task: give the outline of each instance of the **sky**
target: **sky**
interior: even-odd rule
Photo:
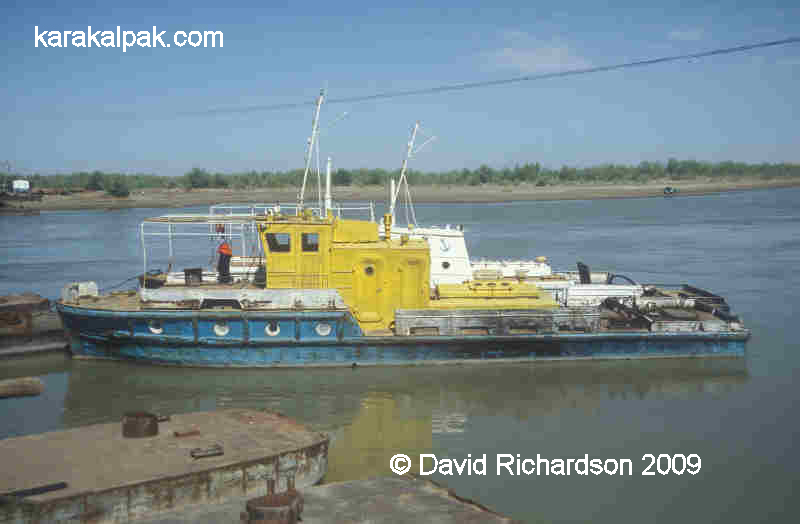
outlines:
[[[272,171],[302,167],[316,97],[323,86],[331,99],[592,67],[800,36],[800,3],[763,1],[673,2],[514,1],[509,3],[463,0],[375,6],[373,1],[301,2],[211,2],[178,0],[147,3],[32,1],[3,3],[0,7],[0,60],[4,74],[0,89],[0,161],[9,161],[16,172],[45,174],[89,170],[180,175],[196,166],[217,172]],[[637,68],[444,93],[322,106],[320,152],[338,168],[400,168],[412,125],[420,120],[423,137],[437,137],[411,161],[411,168],[424,171],[474,169],[483,164],[499,169],[533,161],[551,167],[691,159],[705,161],[800,162],[800,43],[748,52]],[[57,47],[36,45],[36,32],[86,31],[91,24],[93,31],[165,31],[162,40],[171,47]],[[179,31],[222,31],[222,47],[176,46],[173,35]],[[297,103],[311,105],[270,111],[239,111],[248,107]]]

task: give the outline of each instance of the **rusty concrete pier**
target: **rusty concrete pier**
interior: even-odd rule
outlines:
[[[285,416],[273,412],[234,409],[176,415],[158,423],[158,435],[144,438],[124,438],[122,422],[97,425],[8,439],[0,441],[0,495],[64,482],[67,487],[19,499],[4,497],[0,507],[0,524],[52,522],[109,523],[151,518],[165,512],[189,509],[201,504],[218,504],[240,497],[248,498],[266,495],[268,479],[276,480],[276,491],[286,491],[290,475],[299,489],[320,482],[327,469],[328,436],[307,429]],[[221,449],[223,454],[204,453]]]
[[[460,497],[451,491],[431,481],[407,474],[401,477],[396,476],[321,485],[300,490],[304,497],[302,524],[416,524],[420,523],[447,524],[490,524],[511,523],[515,521],[473,501]],[[210,524],[239,522],[240,512],[245,509],[246,497],[221,504],[199,505],[181,512],[169,512],[157,518],[143,520],[140,524]]]
[[[56,312],[50,311],[50,304],[49,300],[38,295],[30,293],[16,295],[0,296],[0,358],[54,351],[63,351],[68,347],[61,322]]]

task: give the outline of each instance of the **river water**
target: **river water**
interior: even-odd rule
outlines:
[[[708,522],[795,521],[800,504],[792,493],[799,480],[800,453],[794,441],[800,427],[800,392],[797,385],[800,348],[792,314],[800,309],[800,210],[800,188],[664,198],[467,205],[417,205],[417,217],[422,224],[464,224],[472,257],[530,258],[545,254],[556,268],[573,268],[576,260],[639,280],[666,284],[688,282],[724,295],[753,331],[745,359],[535,363],[515,365],[289,370],[207,370],[77,361],[58,355],[0,361],[0,378],[42,375],[47,389],[40,397],[0,400],[0,438],[116,420],[134,408],[169,413],[236,407],[273,408],[333,436],[327,482],[390,475],[389,458],[398,452],[411,456],[416,472],[421,452],[459,461],[487,456],[486,476],[432,474],[433,479],[500,512],[528,522]],[[28,291],[54,298],[69,281],[96,280],[102,289],[142,271],[138,226],[142,218],[181,210],[133,209],[107,212],[63,212],[0,217],[0,295]],[[514,475],[496,468],[498,453],[526,459],[630,459],[633,475],[577,475],[574,466],[570,475]],[[699,455],[702,466],[697,473],[641,475],[650,463],[645,454]],[[195,243],[199,265],[208,265],[212,244]]]

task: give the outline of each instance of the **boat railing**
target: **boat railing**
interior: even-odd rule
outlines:
[[[263,216],[271,213],[276,214],[280,213],[289,215],[298,214],[298,210],[299,206],[292,204],[283,204],[276,202],[274,203],[229,204],[219,204],[211,205],[209,209],[209,215],[215,216],[217,215],[240,216]],[[319,215],[319,208],[312,207],[306,209],[311,209],[315,215]]]
[[[334,205],[331,209],[334,214],[339,217],[343,217],[343,211],[350,212],[356,211],[357,212],[362,212],[369,211],[369,219],[372,223],[376,221],[375,214],[375,210],[374,203],[370,201],[367,205],[361,206],[344,206]]]
[[[219,244],[224,240],[230,245],[238,262],[256,260],[262,257],[262,246],[258,239],[257,221],[250,216],[221,215],[207,216],[201,215],[177,214],[148,218],[141,223],[139,233],[143,257],[143,270],[147,275],[149,259],[154,258],[149,256],[149,251],[153,251],[157,240],[165,240],[170,267],[179,253],[176,246],[178,239],[191,240],[191,250],[196,260],[199,248],[201,254],[203,247],[209,247],[214,254]],[[204,238],[208,239],[209,246],[200,241]],[[188,256],[186,252],[180,255]]]
[[[209,215],[214,216],[222,215],[231,216],[262,216],[271,213],[276,214],[280,213],[290,215],[295,215],[299,214],[299,206],[294,204],[283,204],[277,202],[271,203],[231,204],[216,204],[209,207]],[[345,215],[354,216],[349,213],[356,212],[360,214],[368,212],[370,221],[375,222],[375,208],[374,203],[370,201],[365,205],[350,205],[346,206],[338,205],[333,205],[330,209],[333,214],[341,218]],[[310,209],[315,216],[322,216],[321,208],[317,207],[305,208]]]

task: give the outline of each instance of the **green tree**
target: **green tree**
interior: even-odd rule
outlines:
[[[209,188],[211,181],[211,177],[207,171],[199,168],[194,168],[184,175],[184,184],[188,189],[203,188]]]
[[[105,189],[108,194],[115,197],[124,198],[129,196],[130,191],[124,176],[122,175],[113,175],[107,179],[106,189]]]
[[[352,182],[353,177],[350,171],[343,169],[337,169],[332,175],[332,184],[338,186],[350,186]]]
[[[220,188],[225,188],[229,186],[228,181],[224,175],[220,173],[216,173],[213,177],[213,187]]]
[[[484,184],[488,183],[491,179],[493,174],[493,170],[484,164],[479,167],[478,172],[479,183]],[[474,183],[469,185],[475,185]]]
[[[98,171],[94,171],[89,175],[87,183],[87,189],[97,191],[104,189],[104,175]]]

